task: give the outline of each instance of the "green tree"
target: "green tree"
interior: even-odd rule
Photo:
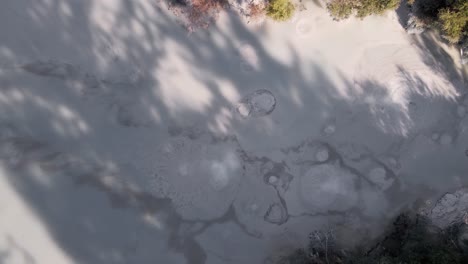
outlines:
[[[468,1],[464,0],[457,0],[453,6],[445,8],[440,10],[438,16],[440,22],[442,26],[442,30],[449,40],[453,43],[460,41],[463,36],[467,35],[468,29]]]
[[[376,14],[381,14],[388,10],[392,10],[396,9],[399,5],[400,4],[400,0],[361,0],[356,7],[357,14],[356,15],[361,18],[371,15]]]
[[[353,13],[355,4],[353,3],[356,1],[348,0],[333,0],[327,4],[327,8],[330,14],[333,18],[338,20],[345,19],[352,15]]]

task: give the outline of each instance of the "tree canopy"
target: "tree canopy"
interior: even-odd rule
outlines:
[[[468,1],[464,0],[458,0],[451,6],[444,8],[439,11],[438,16],[444,34],[450,41],[455,43],[459,41],[468,34]]]

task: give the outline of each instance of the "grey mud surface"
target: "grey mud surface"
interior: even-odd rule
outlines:
[[[405,93],[407,101],[392,103],[392,96],[408,86],[428,87],[424,80],[384,69],[375,69],[375,78],[383,78],[393,89],[386,95],[378,84],[361,76],[373,71],[365,67],[379,47],[364,52],[356,66],[356,78],[339,80],[351,90],[360,88],[364,92],[350,99],[330,94],[335,84],[319,65],[309,64],[310,75],[302,76],[298,61],[286,65],[270,56],[254,34],[235,18],[229,17],[230,33],[225,35],[217,28],[188,36],[165,11],[155,5],[142,5],[147,1],[121,1],[122,12],[110,31],[95,26],[89,18],[93,11],[90,1],[61,2],[16,0],[1,4],[0,16],[0,160],[2,185],[14,191],[33,213],[32,222],[39,222],[58,249],[67,255],[70,263],[162,263],[225,264],[269,263],[278,255],[303,245],[311,231],[334,229],[342,240],[352,244],[376,236],[384,225],[402,209],[428,197],[438,197],[468,184],[468,103],[466,79],[447,62],[433,67],[447,76],[448,84],[456,88],[456,93],[443,96],[418,90]],[[0,208],[0,230],[0,263],[35,263],[34,244],[25,245],[13,227],[15,217],[6,218],[10,200],[1,200]],[[414,44],[426,49],[426,56],[436,60],[447,55],[430,44],[433,39],[415,40]],[[159,44],[163,38],[175,43],[172,51]],[[181,62],[191,66],[181,74]],[[235,46],[229,34],[243,43]],[[386,56],[381,64],[392,63],[392,58]],[[249,51],[237,51],[248,43]],[[176,65],[165,64],[170,56]],[[418,71],[418,65],[407,71]]]

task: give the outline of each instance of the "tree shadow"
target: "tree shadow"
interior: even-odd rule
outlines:
[[[396,10],[396,13],[398,17],[398,20],[400,24],[403,28],[406,28],[409,17],[409,15],[411,10],[407,3],[407,0],[402,0],[400,4]]]
[[[287,120],[292,127],[298,117],[309,116],[314,125],[303,131],[292,131],[292,135],[303,138],[319,129],[337,108],[370,114],[368,122],[380,129],[381,135],[401,133],[412,119],[403,106],[389,103],[386,109],[380,109],[381,103],[370,104],[360,95],[369,94],[370,101],[388,99],[388,91],[374,80],[362,80],[362,91],[358,92],[352,82],[344,77],[334,81],[318,62],[302,58],[299,51],[289,48],[290,62],[284,62],[269,51],[259,37],[234,15],[225,14],[226,28],[217,27],[188,35],[170,13],[149,1],[121,1],[113,6],[102,2],[83,1],[70,3],[58,0],[44,1],[21,0],[8,3],[0,12],[2,37],[0,48],[0,100],[1,120],[0,145],[2,166],[12,187],[18,191],[44,224],[61,249],[77,262],[94,263],[174,263],[184,258],[191,263],[207,263],[207,254],[195,237],[214,223],[234,222],[241,226],[232,207],[226,208],[220,216],[210,220],[185,220],[175,208],[170,198],[149,190],[155,175],[153,170],[162,144],[179,132],[195,127],[221,141],[230,136],[245,145],[256,140],[268,147],[273,138],[281,147],[294,141],[278,120]],[[275,96],[277,108],[272,114],[259,118],[242,118],[235,106],[246,96],[260,89],[267,89]],[[336,85],[344,86],[350,98],[343,98]],[[314,105],[315,113],[304,112],[308,105]],[[254,50],[259,62],[249,56],[249,50]],[[434,64],[434,68],[441,71],[453,70]],[[141,149],[143,157],[133,156]],[[336,69],[334,75],[343,76]]]
[[[438,73],[443,75],[455,85],[460,92],[465,93],[467,88],[467,72],[466,68],[458,62],[454,61],[453,57],[445,50],[451,45],[436,32],[432,31],[428,31],[420,35],[412,37],[413,43],[419,48],[421,56],[426,64]],[[458,53],[455,57],[459,57]]]
[[[0,252],[0,262],[3,263],[10,263],[6,261],[8,261],[12,259],[16,259],[17,260],[21,259],[21,263],[30,264],[35,264],[37,263],[34,257],[25,249],[19,244],[15,240],[15,239],[8,235],[5,236],[6,247],[5,249],[1,249]]]

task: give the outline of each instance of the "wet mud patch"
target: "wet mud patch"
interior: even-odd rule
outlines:
[[[113,113],[114,117],[114,120],[118,125],[129,128],[147,128],[153,126],[155,122],[148,114],[146,110],[141,105],[133,104],[114,104],[112,108]]]
[[[324,163],[336,161],[338,157],[334,150],[332,149],[330,145],[324,142],[320,141],[310,140],[306,140],[298,145],[281,150],[286,155],[284,160],[290,173],[295,175],[299,175],[305,173],[310,166]]]
[[[311,167],[300,179],[298,189],[299,200],[308,208],[319,211],[325,211],[329,210],[338,211],[343,211],[348,210],[354,207],[358,201],[357,176],[336,166],[325,164]]]
[[[277,163],[265,158],[260,158],[250,157],[245,163],[246,171],[244,179],[238,194],[234,202],[234,208],[235,208],[240,222],[253,231],[263,234],[274,230],[276,226],[281,225],[287,222],[289,218],[287,206],[282,197],[283,193],[287,190],[294,175],[289,174],[286,167],[281,163]]]

